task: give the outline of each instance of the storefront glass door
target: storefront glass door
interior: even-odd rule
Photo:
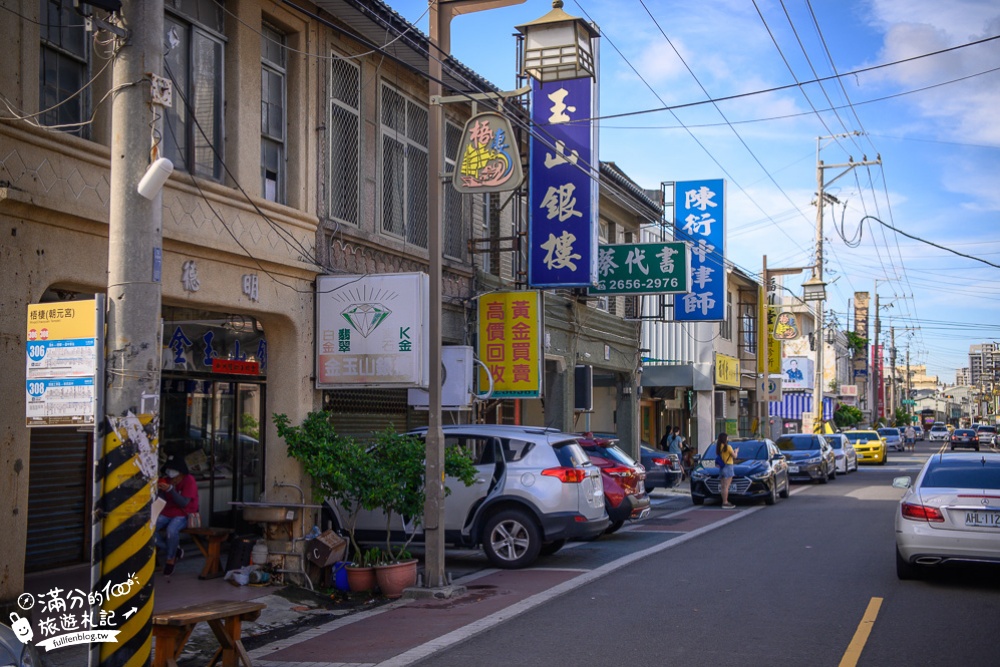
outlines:
[[[234,525],[233,501],[257,501],[262,490],[263,470],[263,444],[261,440],[261,411],[264,404],[264,385],[258,383],[184,379],[164,377],[162,390],[161,462],[168,456],[179,454],[184,456],[190,472],[198,481],[200,507],[203,525],[225,527]]]

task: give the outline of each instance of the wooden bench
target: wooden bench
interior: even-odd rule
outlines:
[[[250,659],[241,642],[241,622],[256,620],[266,605],[262,603],[242,601],[214,601],[153,614],[152,629],[155,645],[152,667],[177,667],[177,661],[195,626],[201,622],[207,622],[221,645],[208,664],[212,667],[221,661],[222,667],[237,667],[241,663],[246,667],[252,667]]]
[[[228,528],[197,527],[183,529],[182,532],[191,535],[194,542],[205,558],[205,563],[198,579],[210,579],[220,577],[224,574],[221,564],[221,546],[229,537],[233,530]],[[200,538],[204,538],[204,543]]]

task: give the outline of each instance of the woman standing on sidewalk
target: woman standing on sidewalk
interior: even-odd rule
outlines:
[[[723,509],[732,509],[736,506],[729,502],[729,489],[734,476],[735,452],[732,447],[728,444],[728,435],[725,433],[720,433],[717,438],[716,447],[717,456],[721,458],[722,464],[720,471],[720,490],[722,502]]]

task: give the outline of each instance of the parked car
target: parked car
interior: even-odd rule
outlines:
[[[980,444],[992,447],[996,445],[997,427],[992,425],[980,424],[976,430],[979,438]]]
[[[962,452],[932,455],[913,482],[910,477],[897,477],[893,482],[894,487],[906,489],[901,499],[895,522],[897,576],[901,579],[919,578],[925,568],[950,563],[984,562],[1000,565],[1000,453],[979,454]]]
[[[957,429],[951,434],[950,441],[950,447],[953,452],[958,447],[966,447],[973,448],[978,452],[980,449],[980,442],[976,431],[972,429]]]
[[[729,492],[730,501],[738,499],[763,499],[767,505],[775,505],[778,497],[785,498],[789,496],[789,485],[788,466],[783,455],[772,440],[733,440],[729,442],[735,451],[734,475]],[[691,473],[691,494],[694,505],[702,505],[708,497],[721,499],[719,475],[719,470],[715,465],[716,447],[713,443],[699,459]]]
[[[878,434],[885,442],[888,449],[895,451],[905,451],[905,445],[898,428],[894,427],[884,427],[877,429]]]
[[[823,484],[836,478],[837,471],[835,455],[832,447],[823,435],[800,433],[793,433],[780,436],[775,443],[787,460],[789,478],[794,481],[818,481]]]
[[[846,436],[841,433],[824,435],[824,438],[833,446],[837,472],[845,474],[858,470],[858,457],[853,444]]]
[[[927,439],[929,442],[933,442],[937,441],[942,442],[946,442],[950,436],[950,432],[943,423],[935,423],[928,432]]]
[[[924,441],[925,437],[925,432],[922,426],[918,424],[914,424],[913,428],[915,432],[917,441]]]
[[[860,463],[877,463],[883,466],[887,461],[888,449],[878,432],[873,430],[855,430],[843,432],[845,436],[853,444]]]
[[[0,622],[0,665],[15,667],[35,667],[42,664],[35,648],[28,643],[22,643],[15,631],[6,625]],[[17,616],[16,612],[10,616]],[[8,621],[5,617],[4,623]]]
[[[603,533],[610,524],[605,505],[601,474],[573,435],[539,427],[479,424],[444,426],[445,447],[460,446],[469,454],[479,472],[471,487],[451,477],[444,480],[450,493],[445,504],[444,528],[446,541],[459,546],[472,547],[479,545],[494,566],[506,569],[527,567],[540,555],[554,553],[568,540],[593,538]],[[386,517],[382,511],[360,511],[356,520],[356,536],[359,542],[374,544],[385,543]],[[423,540],[423,526],[393,514],[391,527],[393,539],[403,541],[411,534],[415,540]],[[334,501],[326,500],[325,514],[336,530],[346,527],[347,512]],[[425,437],[426,428],[411,432],[421,438]]]
[[[648,493],[658,488],[673,488],[678,486],[682,480],[683,474],[678,455],[655,449],[645,443],[640,446],[641,462],[646,471],[645,486]]]
[[[644,519],[650,511],[650,499],[644,484],[646,473],[643,467],[616,445],[617,440],[596,437],[591,434],[586,434],[577,440],[590,458],[591,462],[601,470],[606,509],[611,523],[605,532],[612,533],[620,529],[626,521]]]

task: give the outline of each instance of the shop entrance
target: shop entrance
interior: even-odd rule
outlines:
[[[259,500],[262,491],[264,446],[261,424],[261,411],[264,404],[265,385],[261,383],[229,380],[174,377],[164,374],[161,390],[161,461],[167,456],[180,454],[185,457],[190,472],[198,482],[200,511],[203,525],[235,527],[235,516],[231,502]]]

